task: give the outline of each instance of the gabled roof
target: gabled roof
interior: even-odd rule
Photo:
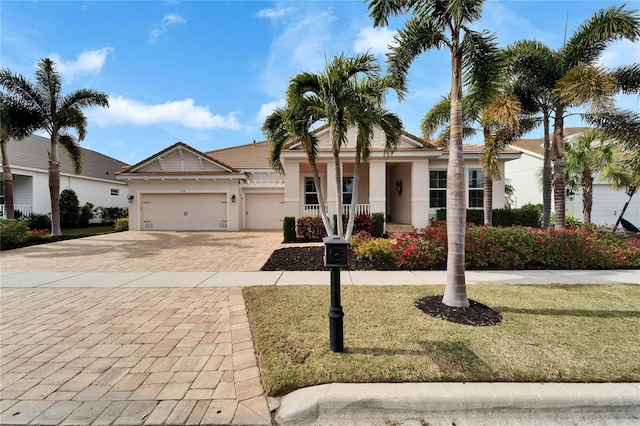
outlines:
[[[270,150],[270,145],[268,141],[256,142],[255,140],[253,143],[232,147],[225,148],[206,152],[205,154],[223,161],[228,164],[232,164],[239,169],[271,169],[268,159]]]
[[[536,139],[520,139],[515,142],[512,146],[517,149],[521,151],[527,151],[531,153],[536,154],[540,156],[544,156],[544,137]],[[564,134],[565,138],[576,134],[585,132],[590,128],[584,127],[571,127],[567,128],[564,128]],[[554,134],[550,134],[551,139]]]
[[[117,175],[131,174],[142,175],[182,175],[187,174],[210,175],[242,174],[242,172],[231,166],[196,149],[182,142],[178,142],[173,145],[141,161],[136,164],[122,169]],[[165,171],[164,164],[165,158],[171,159],[177,153],[182,160],[184,152],[198,160],[198,167],[191,169],[182,167],[178,170],[174,168],[169,167]]]
[[[51,149],[51,144],[50,139],[36,135],[32,135],[18,142],[12,140],[8,142],[7,150],[9,158],[10,165],[16,167],[23,167],[33,169],[38,169],[48,173],[49,161],[49,156]],[[115,173],[128,164],[116,159],[86,148],[80,148],[82,161],[82,171],[78,176],[115,181]],[[61,173],[66,174],[74,174],[73,168],[70,159],[62,152],[59,153],[60,169]]]

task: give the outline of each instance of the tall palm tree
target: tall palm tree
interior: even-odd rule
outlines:
[[[47,132],[51,140],[51,146],[49,162],[49,185],[51,202],[52,224],[51,236],[61,236],[59,201],[60,193],[60,166],[58,154],[60,146],[69,157],[77,174],[81,172],[81,150],[78,142],[85,138],[87,130],[87,120],[82,111],[83,108],[95,106],[108,107],[108,94],[89,89],[80,89],[63,96],[60,74],[55,70],[55,62],[47,57],[38,62],[35,76],[37,80],[33,83],[22,76],[4,68],[0,72],[0,84],[26,108],[36,111],[42,124],[38,128]],[[68,131],[75,130],[77,137]]]
[[[307,160],[311,167],[320,207],[319,211],[327,236],[332,234],[331,225],[324,206],[325,202],[316,161],[318,153],[317,138],[312,129],[313,124],[318,121],[318,117],[313,113],[311,106],[302,102],[298,102],[294,104],[288,104],[283,108],[277,108],[272,114],[268,116],[261,129],[270,143],[269,163],[274,169],[280,172],[285,172],[281,160],[281,154],[289,142],[296,142],[300,143],[307,156]]]
[[[565,145],[566,150],[565,173],[567,185],[573,188],[582,187],[583,197],[583,220],[585,224],[591,223],[591,214],[593,203],[593,194],[594,174],[603,171],[609,167],[619,155],[619,151],[617,145],[614,140],[608,139],[605,133],[596,129],[591,129],[584,133],[574,138]]]
[[[463,61],[470,57],[473,52],[482,52],[483,47],[487,45],[488,34],[470,30],[469,25],[481,18],[483,0],[427,0],[419,2],[415,0],[369,0],[369,10],[375,26],[386,26],[390,17],[412,13],[404,27],[395,37],[397,45],[393,47],[388,55],[388,70],[394,81],[394,86],[401,96],[407,89],[407,74],[413,60],[423,53],[432,49],[448,48],[451,55],[450,128],[449,156],[447,175],[447,226],[448,244],[447,277],[443,303],[453,307],[469,307],[466,288],[464,262],[465,254],[465,235],[466,215],[464,179],[464,168],[462,146],[463,126],[462,95]],[[474,61],[469,64],[470,73],[478,72],[482,75],[482,65]]]
[[[40,125],[38,114],[32,109],[26,108],[14,99],[6,94],[0,93],[0,146],[2,157],[4,208],[4,214],[7,219],[14,219],[14,197],[12,173],[8,154],[7,145],[10,140],[20,141],[32,133]]]
[[[347,144],[347,132],[349,128],[356,124],[356,116],[370,104],[370,99],[366,94],[358,91],[358,77],[380,80],[380,67],[373,55],[369,54],[361,54],[354,57],[346,57],[343,53],[326,64],[325,69],[320,73],[303,72],[294,77],[291,81],[287,93],[287,102],[293,105],[302,102],[312,106],[314,113],[329,126],[335,173],[336,203],[337,220],[336,229],[338,235],[343,236],[343,228],[342,171],[340,161],[340,149]]]
[[[637,77],[633,77],[638,71],[628,67],[604,71],[595,65],[606,47],[612,42],[619,39],[638,40],[640,36],[640,16],[637,11],[624,10],[624,5],[600,10],[578,28],[562,48],[555,50],[552,76],[555,80],[551,92],[554,122],[551,149],[551,156],[554,166],[554,188],[555,222],[556,228],[565,228],[565,178],[564,121],[570,108],[590,103],[591,109],[582,117],[588,120],[590,116],[596,116],[602,113],[604,108],[612,106],[612,97],[617,91],[638,90]],[[538,69],[531,67],[527,69],[520,69],[519,74],[527,75],[526,80],[533,80],[532,73],[538,73]],[[634,90],[633,83],[627,87],[617,81],[636,82]],[[631,78],[626,72],[631,71]]]

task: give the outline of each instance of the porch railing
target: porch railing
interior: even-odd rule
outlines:
[[[14,211],[18,211],[22,214],[22,218],[23,217],[27,216],[33,213],[33,206],[31,205],[14,205]],[[5,206],[4,204],[0,204],[0,218],[5,218]]]
[[[320,216],[320,206],[316,204],[306,204],[302,206],[301,217],[316,217]],[[356,204],[355,215],[370,214],[370,204]],[[343,205],[343,214],[348,215],[350,211],[350,205]],[[329,206],[325,205],[325,211],[328,211],[328,207]]]

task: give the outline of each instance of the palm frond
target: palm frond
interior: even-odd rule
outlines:
[[[617,90],[625,94],[631,94],[640,92],[640,63],[636,63],[634,64],[617,67],[609,72],[617,79]]]
[[[557,83],[553,93],[555,101],[565,105],[576,105],[589,104],[594,112],[610,110],[615,104],[613,97],[617,90],[617,82],[615,76],[606,72],[604,68],[583,64],[579,64],[567,72]]]
[[[422,120],[420,128],[424,138],[429,139],[434,134],[436,130],[446,125],[450,122],[450,101],[449,97],[442,97],[425,115]]]
[[[463,59],[464,83],[467,87],[470,102],[474,104],[479,104],[479,110],[489,103],[499,92],[503,85],[503,79],[504,57],[497,43],[497,38],[495,34],[487,32],[481,32],[469,31],[464,34],[463,45],[464,52]]]

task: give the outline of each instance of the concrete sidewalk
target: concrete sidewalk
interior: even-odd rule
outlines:
[[[102,288],[190,288],[225,287],[239,287],[259,285],[328,285],[330,281],[330,271],[298,272],[294,271],[242,272],[55,272],[39,272],[5,271],[0,272],[0,287],[11,288],[82,288],[87,287]],[[640,270],[523,270],[519,271],[466,271],[467,285],[487,283],[518,284],[640,284]],[[342,285],[433,285],[444,284],[446,280],[446,271],[341,271],[341,281]]]

